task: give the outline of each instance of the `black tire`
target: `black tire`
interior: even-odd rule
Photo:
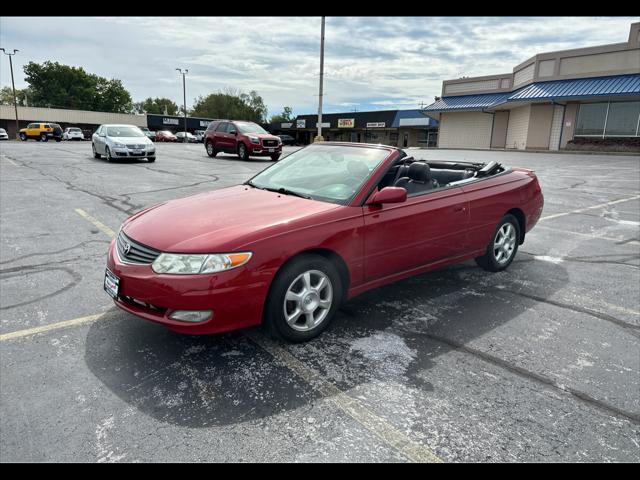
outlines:
[[[21,141],[27,141],[28,139],[27,135],[25,133],[21,133],[19,134]]]
[[[147,157],[148,164],[149,163],[154,163],[156,159],[156,157]]]
[[[271,160],[275,162],[280,158],[280,154],[276,154],[278,155],[273,155],[271,156]]]
[[[61,138],[57,137],[55,139],[56,142],[61,142]]]
[[[113,156],[112,158],[110,150],[108,146],[105,146],[105,157],[108,163],[113,161]]]
[[[316,254],[305,254],[294,258],[279,271],[272,284],[265,306],[264,325],[270,335],[274,337],[296,343],[307,341],[319,335],[328,327],[339,307],[343,297],[343,283],[335,265],[324,257]],[[289,325],[285,317],[285,309],[291,306],[285,303],[285,297],[293,282],[302,274],[309,271],[320,271],[330,280],[331,293],[332,301],[327,313],[318,325],[305,331],[298,330]]]
[[[245,142],[240,142],[237,149],[237,153],[240,159],[245,161],[249,160],[249,150],[244,143]]]
[[[480,257],[475,258],[476,263],[485,270],[493,272],[498,272],[506,269],[511,264],[517,253],[520,237],[521,239],[520,225],[515,216],[508,214],[501,219],[497,226],[484,255]],[[508,258],[504,257],[498,260],[495,246],[499,234],[508,223],[512,226],[515,238],[512,249],[509,252]],[[506,255],[503,250],[502,255]]]
[[[208,156],[213,157],[211,158],[216,157],[216,156],[218,152],[214,147],[214,146],[213,142],[210,142],[210,141],[206,143],[205,147],[206,153],[207,151]]]
[[[97,153],[94,143],[92,141],[92,145],[93,155],[95,159],[99,159],[101,158],[101,154]]]
[[[43,134],[40,136],[40,140],[43,142],[47,142],[48,140],[48,136],[45,134]]]

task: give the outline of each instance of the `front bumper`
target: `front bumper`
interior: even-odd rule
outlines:
[[[171,275],[154,273],[149,264],[143,265],[125,264],[121,262],[115,249],[115,239],[109,246],[107,268],[120,279],[118,295],[113,301],[119,308],[139,317],[164,325],[176,332],[196,335],[218,333],[261,324],[262,312],[271,277],[260,272],[254,272],[243,267],[217,274],[197,275]],[[176,310],[212,310],[214,315],[208,320],[196,323],[174,320],[169,317]]]
[[[146,149],[140,150],[136,150],[125,148],[118,148],[114,147],[113,151],[114,153],[114,157],[125,158],[144,158],[155,157],[156,153],[155,149],[151,150]]]
[[[249,147],[250,155],[255,156],[265,156],[280,155],[282,152],[282,143],[276,147],[268,147],[261,144],[250,144]]]

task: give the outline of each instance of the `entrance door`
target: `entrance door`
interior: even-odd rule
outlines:
[[[403,148],[404,148],[408,147],[409,137],[408,131],[403,134]]]

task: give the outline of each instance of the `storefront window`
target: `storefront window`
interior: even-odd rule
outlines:
[[[575,136],[590,136],[619,137],[638,136],[638,123],[640,116],[640,102],[636,101],[630,102],[611,102],[587,104],[581,104],[577,118]]]
[[[595,103],[593,104],[581,104],[578,115],[575,134],[577,136],[603,136],[608,103]]]
[[[605,136],[637,136],[638,119],[640,115],[640,101],[635,102],[612,102],[609,108],[609,112],[607,120]]]

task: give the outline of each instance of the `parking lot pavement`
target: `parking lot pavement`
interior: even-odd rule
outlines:
[[[259,158],[244,162],[230,155],[209,159],[201,145],[159,144],[156,164],[93,160],[89,143],[0,143],[0,461],[629,461],[640,461],[640,158],[627,156],[579,155],[431,150],[408,150],[418,158],[499,162],[536,169],[546,198],[542,221],[527,237],[510,269],[497,274],[486,273],[471,262],[425,274],[363,294],[347,303],[324,335],[306,344],[292,345],[270,341],[257,329],[205,337],[182,336],[117,310],[102,289],[107,244],[124,219],[143,207],[166,200],[238,183],[271,164]]]

